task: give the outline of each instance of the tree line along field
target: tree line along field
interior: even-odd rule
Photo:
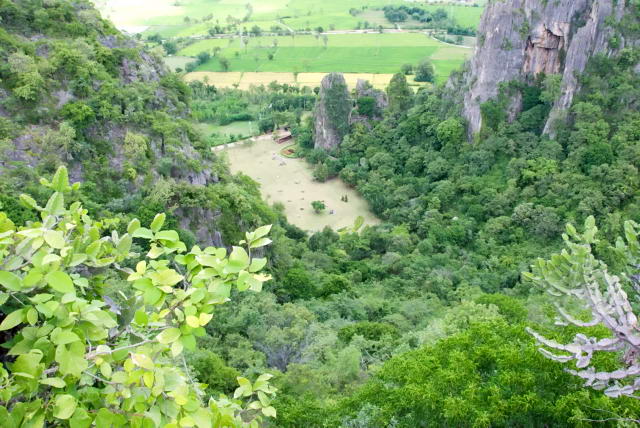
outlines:
[[[325,38],[308,35],[249,38],[245,47],[239,39],[211,39],[199,41],[178,52],[180,56],[195,56],[202,52],[207,52],[212,55],[211,59],[197,67],[194,71],[202,71],[320,73],[330,72],[391,74],[398,72],[403,64],[416,64],[426,57],[431,59],[435,68],[438,81],[445,80],[453,69],[458,68],[471,53],[471,49],[442,43],[422,33],[373,33],[369,34],[331,34]],[[228,59],[228,68],[224,70],[220,57]]]
[[[229,19],[242,20],[240,27],[245,26],[249,28],[255,25],[267,31],[280,22],[295,30],[319,27],[341,29],[353,29],[361,22],[366,21],[376,26],[381,25],[388,28],[395,26],[385,19],[379,8],[389,5],[411,5],[416,3],[401,1],[373,0],[329,0],[321,2],[312,0],[143,0],[130,1],[124,0],[94,0],[104,17],[112,20],[118,27],[148,27],[147,34],[158,33],[164,37],[185,37],[205,35],[215,23],[226,24]],[[473,5],[466,5],[459,2],[429,4],[419,3],[420,6],[431,12],[443,7],[462,27],[477,27],[486,0],[479,0]],[[358,10],[357,14],[351,14],[349,10]]]

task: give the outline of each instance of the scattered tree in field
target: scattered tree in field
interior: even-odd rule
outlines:
[[[201,65],[206,63],[210,60],[211,56],[209,52],[204,51],[197,54],[197,61],[198,65]]]
[[[323,212],[326,208],[324,201],[312,201],[311,204],[312,208],[314,209],[315,213],[319,214]]]
[[[414,68],[412,64],[408,64],[407,62],[407,64],[403,64],[401,67],[401,72],[405,75],[409,75],[413,74],[413,68]]]
[[[16,225],[0,211],[0,299],[2,318],[0,330],[7,349],[0,367],[0,418],[5,426],[137,426],[183,425],[209,427],[212,421],[224,421],[225,426],[238,427],[256,426],[264,416],[275,417],[275,410],[269,403],[276,390],[267,383],[272,375],[261,375],[255,383],[238,376],[239,385],[232,397],[209,398],[188,374],[183,351],[196,349],[196,337],[205,335],[205,327],[213,317],[215,307],[227,301],[234,286],[239,291],[260,291],[268,276],[257,273],[266,265],[266,259],[251,258],[251,250],[268,245],[269,225],[246,234],[245,247],[234,247],[230,254],[223,248],[188,249],[174,230],[162,230],[166,214],[157,214],[147,229],[136,218],[120,231],[116,219],[93,220],[79,202],[65,204],[80,185],[69,185],[67,169],[58,168],[51,181],[41,180],[52,194],[44,207],[29,196],[21,195],[22,202],[40,215],[40,222]],[[118,288],[104,287],[106,278]],[[141,256],[133,252],[136,248],[147,253]]]
[[[392,111],[399,112],[404,112],[413,105],[413,93],[411,89],[408,85],[404,74],[398,73],[393,76],[387,89],[387,92],[389,100],[389,107]]]
[[[172,41],[168,41],[163,44],[163,46],[165,51],[167,55],[174,55],[177,51],[178,49],[176,43]]]
[[[226,57],[220,56],[218,59],[220,65],[223,71],[228,71],[230,67],[230,62]]]
[[[435,71],[434,67],[432,63],[429,59],[425,58],[417,67],[415,73],[415,81],[420,82],[433,82],[435,78]]]
[[[262,35],[262,30],[258,25],[254,25],[251,29],[251,33],[254,37],[258,37]]]

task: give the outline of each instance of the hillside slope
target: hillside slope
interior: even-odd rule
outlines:
[[[221,244],[223,236],[230,242],[240,235],[241,229],[268,221],[270,216],[254,185],[230,175],[225,164],[215,157],[189,122],[189,88],[178,76],[167,71],[160,58],[142,50],[135,41],[122,35],[107,21],[103,20],[89,1],[52,1],[0,0],[0,173],[6,177],[3,202],[7,209],[21,210],[15,202],[15,188],[22,188],[42,174],[50,174],[58,164],[68,164],[72,180],[85,182],[83,197],[89,207],[120,213],[132,213],[147,221],[155,212],[171,210],[173,222],[188,234],[190,229],[200,241]],[[233,209],[234,205],[249,204],[250,210]]]
[[[553,104],[553,112],[545,127],[545,132],[552,132],[553,121],[561,116],[570,106],[579,86],[577,76],[584,71],[590,58],[599,54],[610,56],[617,54],[626,47],[632,46],[637,36],[628,32],[625,23],[633,22],[634,13],[628,2],[609,0],[565,0],[549,2],[534,0],[512,0],[507,2],[495,1],[488,4],[479,27],[480,39],[466,79],[469,89],[464,96],[464,115],[469,123],[469,131],[471,135],[478,133],[482,126],[481,104],[498,95],[500,84],[515,81],[531,82],[542,74],[562,74],[561,94]],[[511,116],[522,110],[522,97],[513,97],[509,107]]]

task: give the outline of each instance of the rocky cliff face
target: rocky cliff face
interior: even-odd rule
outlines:
[[[315,128],[314,146],[316,149],[333,150],[339,146],[348,130],[352,106],[352,102],[349,95],[347,86],[343,74],[339,73],[330,73],[323,78],[318,100],[314,114]]]
[[[466,78],[466,83],[469,87],[464,100],[464,114],[468,121],[470,137],[479,132],[482,126],[480,104],[498,95],[499,83],[515,80],[527,81],[539,74],[562,74],[562,95],[555,103],[545,129],[547,133],[552,132],[552,123],[569,107],[578,88],[577,75],[584,70],[589,58],[598,53],[614,54],[608,43],[613,32],[606,20],[611,17],[618,21],[625,12],[625,2],[620,0],[493,0],[487,6],[479,28],[480,38]],[[521,100],[516,97],[509,108],[511,114],[519,110]],[[617,49],[624,47],[624,42]]]

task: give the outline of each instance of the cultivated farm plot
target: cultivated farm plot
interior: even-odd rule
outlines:
[[[353,225],[358,216],[363,216],[367,225],[379,224],[379,220],[371,213],[365,200],[354,190],[339,179],[335,179],[322,183],[313,180],[311,167],[302,159],[286,158],[278,153],[285,146],[275,143],[268,134],[267,136],[258,137],[256,142],[245,144],[237,144],[218,153],[226,154],[230,162],[231,171],[235,173],[244,173],[260,183],[263,197],[270,203],[283,203],[289,221],[301,228],[310,231],[320,231],[326,226],[336,229]],[[311,207],[311,201],[320,200],[325,202],[327,209],[323,214],[316,214]],[[345,194],[348,198],[348,203],[340,200]],[[332,209],[335,214],[329,214]]]
[[[195,56],[201,52],[212,52],[216,48],[222,49],[218,54],[228,59],[230,63],[229,71],[316,73],[326,73],[330,72],[392,74],[399,71],[401,66],[406,63],[416,64],[426,57],[431,58],[434,64],[438,81],[445,81],[451,71],[461,65],[472,52],[469,48],[449,45],[434,39],[423,33],[373,33],[369,34],[341,34],[329,35],[325,44],[321,37],[310,36],[282,37],[260,37],[250,38],[246,46],[242,46],[240,39],[215,39],[199,41],[180,51],[181,56]],[[208,62],[200,66],[196,71],[223,71],[222,67],[218,59],[214,57]]]
[[[184,70],[188,63],[193,61],[193,58],[184,56],[172,56],[166,57],[164,59],[165,64],[172,70],[174,71],[178,68]]]
[[[320,2],[315,0],[132,0],[93,0],[105,18],[110,18],[119,28],[149,26],[147,33],[159,33],[164,37],[183,37],[206,35],[209,28],[218,23],[226,23],[227,17],[243,20],[248,14],[247,4],[251,5],[251,13],[243,24],[249,28],[256,24],[264,30],[269,30],[281,18],[287,27],[299,30],[321,26],[326,29],[332,27],[339,30],[353,29],[360,23],[366,21],[375,26],[382,25],[386,28],[394,28],[393,24],[387,21],[378,9],[389,4],[411,4],[405,1],[373,0],[324,0]],[[435,5],[423,5],[428,11],[443,8],[463,26],[477,27],[483,8],[463,5]],[[359,14],[353,15],[349,14],[350,9],[358,10]],[[212,17],[208,21],[201,22],[204,17]]]
[[[267,85],[274,81],[280,84],[288,84],[294,86],[302,87],[307,86],[313,88],[319,86],[322,79],[328,73],[300,73],[298,74],[282,72],[278,73],[272,72],[257,73],[253,72],[194,72],[184,75],[187,82],[198,80],[220,88],[237,88],[246,90],[253,86]],[[359,79],[366,80],[378,89],[385,90],[394,74],[350,73],[343,73],[349,89],[354,89]],[[408,76],[408,80],[409,84],[415,84],[412,79],[412,76]]]

